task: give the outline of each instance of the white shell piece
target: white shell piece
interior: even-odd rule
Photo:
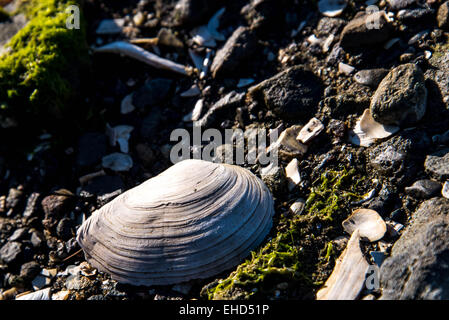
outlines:
[[[365,147],[372,145],[377,139],[381,139],[386,138],[392,135],[397,132],[400,128],[396,126],[386,125],[381,124],[375,121],[372,116],[369,109],[366,109],[354,128],[349,132],[349,141],[353,144]]]
[[[166,285],[184,282],[193,279],[208,278],[235,266],[263,241],[271,228],[274,209],[272,196],[263,182],[248,170],[234,165],[220,164],[199,160],[184,160],[138,186],[125,192],[98,210],[78,229],[77,240],[84,251],[87,260],[91,266],[108,273],[117,281],[137,285]]]
[[[318,8],[321,13],[325,16],[330,17],[334,17],[340,15],[343,11],[347,5],[347,1],[345,0],[320,0],[318,3]]]
[[[51,300],[50,289],[52,288],[47,288],[45,289],[39,290],[37,291],[22,295],[16,298],[15,300]]]
[[[346,248],[336,262],[334,270],[321,290],[317,291],[316,300],[355,300],[359,295],[365,284],[365,279],[369,266],[361,251],[360,244],[360,238],[359,231],[356,229],[349,240]]]
[[[353,212],[351,216],[346,219],[342,224],[344,229],[348,234],[352,234],[358,228],[361,239],[366,239],[372,242],[379,240],[384,236],[387,230],[387,226],[385,222],[382,218],[376,211],[369,209],[358,209]]]

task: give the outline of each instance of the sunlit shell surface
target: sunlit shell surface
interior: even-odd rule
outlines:
[[[261,243],[271,228],[274,209],[272,196],[263,182],[248,170],[233,165],[217,164],[200,160],[184,160],[174,165],[157,176],[122,194],[95,212],[80,227],[77,234],[77,240],[82,248],[89,263],[101,271],[111,274],[112,278],[120,282],[136,285],[167,285],[195,279],[211,277],[236,265]]]

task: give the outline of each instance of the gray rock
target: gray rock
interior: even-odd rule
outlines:
[[[20,273],[20,277],[21,277],[26,281],[30,281],[33,279],[40,273],[41,269],[40,265],[36,262],[35,261],[31,261],[31,262],[24,263],[21,267]]]
[[[392,248],[391,256],[384,261],[380,270],[380,280],[382,291],[381,300],[389,300],[442,299],[449,300],[449,200],[441,198],[434,198],[424,202],[413,215],[413,221]]]
[[[375,69],[367,69],[358,71],[354,76],[354,80],[360,84],[368,86],[372,88],[377,88],[379,84],[388,73],[390,71],[387,69],[382,68],[379,68]]]
[[[346,49],[374,45],[385,42],[389,37],[392,30],[390,23],[386,20],[384,10],[367,15],[363,14],[359,14],[345,26],[341,34],[340,45]],[[366,27],[371,25],[371,21],[378,21],[379,25],[372,28]]]
[[[18,242],[13,241],[11,242],[7,242],[0,250],[0,260],[7,264],[12,264],[17,261],[22,253],[22,244]]]
[[[147,81],[142,87],[133,93],[132,103],[136,108],[140,109],[144,109],[148,107],[156,106],[162,102],[167,98],[169,92],[173,81],[169,79],[158,78]]]
[[[389,179],[393,184],[398,185],[409,184],[415,173],[421,168],[425,155],[425,150],[427,150],[430,144],[430,139],[425,132],[416,130],[411,131],[407,130],[376,146],[372,146],[366,150],[368,160],[367,169],[372,170],[378,174]]]
[[[25,15],[23,14],[14,15],[11,19],[4,21],[0,23],[0,53],[2,53],[3,49],[2,47],[20,30],[27,24],[27,20]]]
[[[262,104],[279,116],[286,119],[298,119],[307,122],[316,112],[318,103],[322,96],[324,89],[321,82],[312,72],[307,70],[303,66],[299,65],[290,68],[248,89],[248,97],[252,100],[256,101]]]
[[[6,199],[6,208],[9,209],[15,209],[18,205],[22,199],[23,193],[23,191],[19,188],[11,188]]]
[[[78,149],[77,162],[78,166],[83,167],[89,167],[98,164],[103,156],[106,154],[107,148],[107,137],[104,133],[91,132],[85,134],[80,137],[78,144]]]
[[[43,199],[41,203],[46,218],[51,217],[58,217],[63,215],[67,213],[73,203],[73,197],[68,191],[64,189],[60,189],[54,194],[48,196]]]
[[[74,224],[72,220],[68,218],[64,218],[59,221],[59,222],[56,228],[56,232],[59,238],[63,240],[67,240],[73,237],[73,232]]]
[[[326,37],[330,35],[335,35],[339,34],[341,30],[342,30],[346,23],[346,21],[340,18],[328,17],[322,17],[319,21],[316,30],[318,34],[317,36],[320,38],[322,37]]]
[[[441,106],[446,109],[446,112],[449,111],[449,52],[443,48],[442,48],[440,52],[435,52],[429,61],[432,67],[425,71],[425,75],[426,79],[430,80],[436,84],[435,89],[433,90],[429,90],[429,107],[433,107],[432,110],[435,110],[435,119],[444,122],[442,123],[447,124],[447,120],[446,117],[441,118],[441,109],[432,106],[442,105]],[[446,125],[444,127],[447,131],[447,127]]]
[[[33,231],[31,235],[31,240],[30,238],[31,243],[34,248],[40,248],[44,241],[44,236],[37,231]]]
[[[214,78],[232,75],[235,75],[242,63],[254,54],[257,42],[255,37],[252,33],[249,28],[241,26],[235,30],[230,38],[226,42],[222,48],[217,51],[211,66],[211,71]]]
[[[444,2],[446,3],[441,4],[439,8],[437,13],[437,17],[438,27],[445,30],[449,30],[449,1]]]
[[[441,181],[449,178],[449,149],[444,149],[429,155],[426,158],[424,165],[426,172],[435,178]]]
[[[216,6],[213,2],[206,0],[179,0],[176,5],[173,11],[173,20],[175,26],[178,26],[190,24],[197,24],[201,22],[207,21],[207,19],[211,17],[208,16],[215,10]]]
[[[12,235],[8,238],[8,241],[15,241],[22,240],[28,233],[28,228],[24,227],[22,228],[16,229]]]
[[[417,8],[419,9],[407,10],[403,10],[399,11],[397,16],[399,21],[403,23],[411,25],[414,24],[422,23],[426,21],[428,21],[434,18],[435,10],[430,8]]]
[[[282,10],[277,0],[252,0],[242,8],[240,13],[246,20],[251,29],[264,29],[268,27],[278,19],[280,18]]]
[[[392,69],[386,77],[381,82],[371,100],[370,109],[372,116],[377,122],[388,125],[410,126],[421,120],[425,113],[427,104],[427,90],[424,81],[424,76],[420,68],[413,64],[405,64]]]
[[[441,184],[438,182],[431,180],[425,179],[423,180],[419,180],[415,182],[412,186],[408,187],[405,188],[405,192],[410,195],[416,198],[427,199],[438,194],[440,194],[439,193],[441,189]]]
[[[244,93],[238,93],[234,91],[231,91],[212,105],[207,112],[201,119],[194,123],[196,127],[197,126],[206,128],[211,126],[220,120],[223,120],[222,117],[227,114],[230,110],[234,110],[243,103],[245,95]]]

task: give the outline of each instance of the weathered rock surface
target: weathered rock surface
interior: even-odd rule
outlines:
[[[449,178],[449,149],[445,149],[434,153],[427,156],[424,164],[426,172],[427,172],[431,175],[437,179],[441,181]]]
[[[217,51],[211,66],[211,71],[214,78],[223,76],[235,74],[242,62],[243,62],[256,52],[254,52],[256,45],[256,40],[249,28],[241,26],[234,31],[234,32],[221,49]]]
[[[437,15],[437,17],[438,27],[445,30],[449,30],[449,1],[444,2],[446,3],[441,4],[441,5],[438,10]]]
[[[392,28],[390,24],[387,20],[384,11],[380,11],[368,15],[362,14],[358,15],[346,25],[342,32],[340,43],[343,48],[353,48],[373,45],[381,43],[389,39]],[[376,23],[378,20],[378,26]]]
[[[433,196],[435,196],[440,193],[441,188],[441,184],[437,182],[432,180],[425,179],[423,180],[419,180],[414,183],[410,187],[406,187],[405,190],[406,193],[416,198],[428,199],[429,198]]]
[[[377,122],[388,125],[410,126],[421,120],[425,113],[427,104],[427,90],[424,81],[424,76],[420,68],[413,64],[405,64],[392,69],[388,75],[382,80],[372,98],[370,106],[371,113],[373,117]]]
[[[317,105],[322,95],[323,88],[321,82],[311,71],[305,70],[303,66],[299,65],[290,68],[252,87],[248,91],[249,98],[264,104],[269,109],[279,116],[284,118],[293,119],[291,118],[299,119],[305,122],[309,120],[317,110]]]
[[[380,279],[382,291],[381,299],[386,300],[407,299],[449,299],[449,200],[441,198],[433,198],[424,202],[414,214],[412,223],[395,244],[392,249],[391,256],[385,260],[380,271]]]

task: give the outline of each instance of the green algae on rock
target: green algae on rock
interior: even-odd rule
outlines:
[[[51,121],[60,120],[66,116],[75,99],[77,90],[80,86],[80,78],[83,68],[87,61],[87,45],[85,38],[84,22],[81,18],[81,29],[68,29],[65,24],[71,14],[66,10],[69,5],[80,5],[76,0],[32,0],[30,1],[22,1],[18,11],[24,13],[29,20],[28,24],[15,35],[6,46],[8,51],[0,58],[0,122],[7,118],[12,118],[16,123],[37,126],[51,125]]]
[[[314,182],[306,203],[305,215],[288,215],[280,217],[276,230],[277,234],[247,260],[243,263],[225,279],[214,282],[204,287],[201,293],[203,297],[210,299],[252,299],[262,297],[271,297],[276,298],[277,284],[288,281],[290,293],[288,294],[313,299],[312,293],[323,283],[332,270],[332,265],[338,253],[332,245],[331,239],[342,234],[341,223],[350,213],[349,206],[350,202],[360,198],[360,183],[364,181],[354,169],[339,168],[339,170],[327,170]]]

